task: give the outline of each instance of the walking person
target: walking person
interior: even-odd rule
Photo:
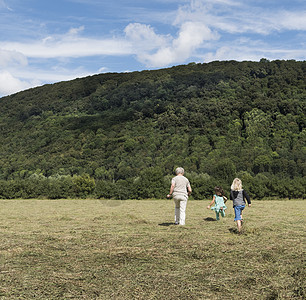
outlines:
[[[246,198],[249,207],[251,207],[251,201],[249,196],[246,191],[242,188],[242,182],[239,178],[235,178],[232,183],[231,188],[230,196],[230,200],[233,200],[233,206],[235,214],[235,219],[234,219],[237,223],[238,232],[241,233],[242,226],[243,220],[242,216],[242,212],[245,207],[246,202],[245,201]]]
[[[186,211],[187,201],[192,191],[191,186],[189,181],[184,175],[184,169],[180,167],[179,166],[176,170],[176,175],[171,181],[171,185],[169,195],[168,193],[167,198],[169,198],[173,197],[173,198],[175,205],[175,224],[178,225],[185,225]]]
[[[216,186],[214,190],[215,193],[211,202],[207,207],[207,209],[210,209],[215,211],[216,215],[216,219],[217,221],[220,220],[220,213],[222,217],[225,217],[225,211],[227,208],[225,204],[227,200],[228,199],[224,196],[224,192],[221,186]],[[211,206],[214,204],[214,205],[212,208]]]

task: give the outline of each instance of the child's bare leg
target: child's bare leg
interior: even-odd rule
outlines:
[[[239,232],[240,234],[242,227],[241,220],[237,220],[238,233]]]

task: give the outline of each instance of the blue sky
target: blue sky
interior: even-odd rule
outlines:
[[[258,61],[262,58],[273,59],[293,59],[301,61],[306,59],[306,0],[153,0],[6,0],[0,0],[0,97],[39,85],[77,78],[99,73],[114,72],[124,72],[163,68],[191,62],[208,62],[216,60]]]

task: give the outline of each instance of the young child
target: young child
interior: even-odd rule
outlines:
[[[242,216],[242,212],[245,207],[246,201],[245,203],[245,199],[247,200],[249,208],[251,205],[251,201],[249,196],[246,192],[246,191],[242,189],[242,182],[239,178],[235,178],[231,186],[230,199],[231,200],[233,200],[233,206],[235,214],[235,219],[233,219],[237,222],[238,232],[241,233],[243,219]]]
[[[215,193],[211,202],[207,207],[207,209],[211,208],[210,209],[215,211],[216,215],[216,220],[220,220],[219,214],[221,214],[222,217],[225,217],[225,209],[227,209],[225,203],[227,200],[228,199],[224,196],[224,192],[222,188],[218,186],[216,186],[214,190]],[[215,203],[215,204],[212,208],[211,206]]]

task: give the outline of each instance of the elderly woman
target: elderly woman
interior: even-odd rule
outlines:
[[[176,177],[172,178],[170,190],[169,195],[168,193],[167,198],[171,198],[172,195],[174,200],[175,206],[175,224],[178,225],[185,225],[185,214],[187,203],[188,197],[191,193],[192,191],[191,186],[189,181],[184,175],[184,169],[180,167],[176,169]]]

